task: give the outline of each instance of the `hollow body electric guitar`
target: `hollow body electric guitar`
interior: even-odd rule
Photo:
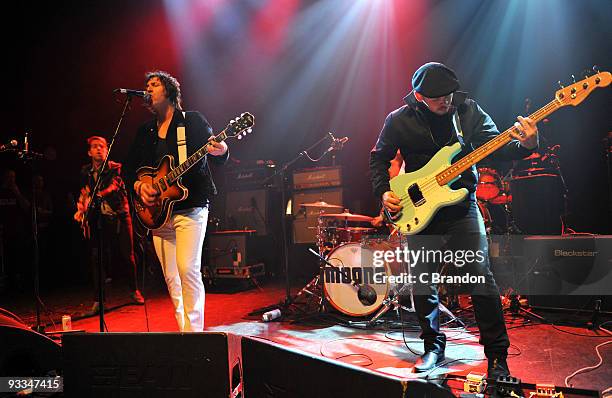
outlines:
[[[146,206],[135,194],[134,206],[137,217],[143,226],[149,229],[157,229],[164,225],[171,213],[175,203],[184,200],[188,197],[188,189],[181,184],[181,176],[208,154],[211,146],[207,143],[195,152],[179,165],[174,167],[175,161],[173,155],[165,155],[160,161],[157,167],[142,167],[137,170],[136,177],[138,181],[151,184],[159,193],[159,199],[154,206]],[[245,112],[230,122],[223,131],[212,138],[218,143],[230,138],[236,137],[240,139],[248,133],[254,125],[254,117],[251,113]]]
[[[467,189],[463,188],[454,190],[449,186],[460,177],[462,173],[512,140],[510,133],[515,131],[515,127],[511,127],[462,158],[451,164],[452,160],[461,150],[461,144],[457,143],[443,148],[434,155],[427,164],[417,171],[399,175],[389,181],[391,189],[400,199],[403,208],[396,216],[394,223],[399,232],[406,235],[412,235],[421,232],[430,222],[439,209],[463,201],[468,193]],[[582,102],[595,88],[608,86],[612,80],[610,72],[598,72],[598,73],[557,91],[554,100],[529,116],[533,121],[538,122],[561,107],[569,105],[575,106]]]

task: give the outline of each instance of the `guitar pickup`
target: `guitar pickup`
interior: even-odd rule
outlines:
[[[159,186],[160,186],[162,191],[166,191],[168,187],[166,183],[163,178],[159,180]]]
[[[407,191],[410,198],[415,207],[417,207],[422,205],[426,203],[426,201],[417,183],[415,183],[409,186]]]

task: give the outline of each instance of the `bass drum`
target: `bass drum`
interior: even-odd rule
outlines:
[[[344,314],[352,316],[365,316],[373,313],[378,310],[387,296],[392,286],[388,280],[387,275],[399,275],[400,264],[393,262],[387,262],[375,252],[394,251],[397,246],[385,241],[372,240],[364,243],[347,243],[334,248],[329,254],[327,260],[337,268],[326,266],[324,274],[324,289],[325,297],[334,308]]]

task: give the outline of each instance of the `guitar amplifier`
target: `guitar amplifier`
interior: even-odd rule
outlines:
[[[262,189],[275,187],[277,184],[276,178],[270,178],[276,170],[273,162],[267,161],[253,167],[247,168],[235,168],[224,172],[225,182],[224,186],[228,191]]]
[[[575,235],[573,236],[531,236],[525,237],[523,251],[527,274],[527,292],[530,305],[536,307],[544,307],[588,310],[595,298],[602,298],[612,295],[612,235]],[[609,299],[603,301],[607,311],[612,303]]]
[[[340,166],[334,166],[332,167],[324,167],[298,170],[293,173],[293,190],[299,190],[332,187],[338,187],[342,185],[342,170]]]
[[[295,192],[293,196],[292,208],[293,220],[293,243],[315,243],[317,240],[317,233],[318,219],[320,212],[327,213],[342,213],[343,208],[323,208],[309,207],[307,208],[300,206],[304,203],[308,203],[321,201],[342,206],[343,200],[343,192],[341,187],[334,188],[306,191]]]
[[[265,274],[265,263],[267,256],[268,247],[266,238],[256,236],[256,231],[252,230],[231,230],[229,231],[220,231],[209,234],[207,252],[208,252],[206,264],[203,268],[203,274],[206,279],[214,279],[218,278],[233,279],[251,279]]]

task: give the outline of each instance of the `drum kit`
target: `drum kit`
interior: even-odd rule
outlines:
[[[388,310],[401,308],[413,312],[414,304],[411,309],[400,305],[399,298],[410,287],[408,283],[397,282],[397,276],[411,273],[408,264],[382,259],[374,261],[376,251],[393,251],[400,246],[400,238],[392,238],[376,235],[377,230],[371,227],[372,217],[353,213],[341,206],[320,201],[300,205],[306,208],[316,208],[319,212],[317,231],[317,251],[310,249],[321,261],[320,272],[301,291],[298,296],[305,292],[319,299],[320,309],[326,303],[342,314],[354,317],[374,316],[368,322],[373,323]],[[343,212],[327,213],[323,211],[339,211]]]
[[[320,273],[303,289],[310,293],[314,290],[319,290],[320,294],[316,295],[322,306],[323,300],[341,313],[351,316],[366,316],[378,310],[389,293],[389,287],[386,282],[376,283],[373,278],[373,253],[376,247],[382,250],[389,245],[374,238],[377,229],[371,227],[372,217],[352,213],[341,205],[331,204],[321,201],[301,204],[307,210],[312,209],[318,209],[319,213],[316,229],[316,243],[318,251],[310,250],[321,259]],[[389,264],[385,262],[385,266],[376,271],[387,273],[391,271]]]

